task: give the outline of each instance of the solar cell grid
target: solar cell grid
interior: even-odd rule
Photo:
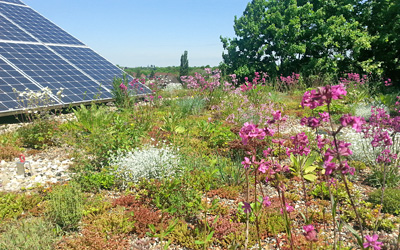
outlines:
[[[51,48],[63,57],[72,63],[96,80],[102,84],[110,89],[112,88],[111,84],[115,76],[116,77],[122,77],[123,71],[111,63],[106,60],[98,54],[89,48],[66,47],[62,46],[52,46]],[[141,84],[137,84],[139,85],[134,87],[138,94],[148,94],[152,92]]]
[[[62,101],[67,103],[84,101],[93,99],[93,97],[101,93],[100,98],[111,98],[111,94],[107,92],[99,90],[95,92],[91,91],[88,91],[87,87],[98,87],[98,84],[91,80],[61,58],[57,56],[50,50],[43,45],[22,44],[0,43],[0,47],[1,55],[3,56],[17,67],[24,69],[24,73],[44,87],[49,87],[54,94],[61,88],[65,89],[63,93],[64,95]],[[59,70],[53,70],[51,65],[56,65]],[[28,59],[26,55],[33,55],[34,57]]]
[[[18,94],[13,90],[14,88],[19,92],[25,91],[28,89],[34,91],[40,91],[40,88],[33,84],[29,79],[25,77],[5,62],[4,60],[0,59],[0,113],[9,110],[14,110],[22,108],[21,103],[17,100],[18,98],[22,101],[27,100],[22,97],[18,97]]]
[[[14,92],[14,88],[20,92],[26,89],[39,92],[48,87],[54,95],[63,87],[62,103],[54,97],[54,105],[71,104],[96,100],[107,100],[112,98],[111,92],[107,91],[112,89],[112,82],[115,77],[122,77],[123,71],[108,61],[60,28],[18,0],[0,0],[0,115],[23,108],[18,101],[23,97]],[[140,83],[136,82],[128,86],[139,95],[152,93],[150,89]]]
[[[22,5],[26,5],[25,4],[18,0],[0,0],[0,2],[5,2],[18,4]]]
[[[84,45],[82,43],[72,36],[70,35],[30,8],[29,7],[17,6],[4,3],[0,3],[0,12],[8,18],[17,24],[35,37],[41,41],[45,43],[65,44]]]
[[[0,39],[4,40],[17,41],[25,41],[36,42],[36,40],[26,33],[10,22],[7,19],[0,15]]]

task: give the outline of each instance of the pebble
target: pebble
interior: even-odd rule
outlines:
[[[22,189],[28,189],[40,185],[44,185],[47,183],[54,183],[68,181],[73,174],[68,172],[68,168],[73,164],[73,158],[65,159],[59,159],[57,154],[50,158],[47,151],[33,156],[26,156],[25,171],[25,175],[18,175],[17,172],[16,163],[20,161],[17,157],[14,161],[6,161],[2,160],[0,163],[0,192],[20,191]]]

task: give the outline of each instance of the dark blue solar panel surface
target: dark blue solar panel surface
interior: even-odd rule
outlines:
[[[82,43],[69,34],[58,27],[30,8],[29,7],[17,6],[4,3],[0,3],[0,12],[8,18],[20,26],[35,37],[41,41],[45,43],[67,44],[82,45],[84,44]]]
[[[21,2],[22,1],[17,0],[0,0],[0,1],[5,2],[19,4],[24,5],[26,5]]]
[[[63,104],[71,104],[96,100],[107,100],[113,98],[108,90],[112,90],[112,82],[115,77],[122,77],[123,71],[108,61],[76,39],[18,0],[0,0],[0,114],[21,109],[27,105],[21,105],[24,97],[17,93],[29,90],[40,92],[47,87],[51,90],[54,96],[63,87],[63,96],[60,102],[52,96],[54,105]],[[150,94],[151,90],[142,84],[137,82],[128,85],[137,95]]]
[[[63,57],[79,68],[106,87],[111,89],[114,77],[122,78],[123,71],[111,63],[89,48],[65,47],[57,46],[50,47]],[[134,89],[137,94],[148,94],[152,91],[145,87],[141,84],[136,84]]]
[[[44,87],[48,87],[55,93],[62,88],[64,88],[62,102],[71,103],[85,101],[95,99],[95,96],[100,96],[97,98],[111,98],[111,94],[100,88],[98,84],[90,79],[44,46],[40,45],[22,44],[0,43],[0,54],[10,61],[13,64],[37,82]]]
[[[12,109],[17,109],[22,108],[23,103],[25,100],[25,98],[18,96],[18,93],[28,90],[37,91],[41,90],[27,78],[22,75],[0,58],[0,112],[5,111]],[[15,89],[16,91],[12,90]]]
[[[0,39],[14,41],[26,41],[37,42],[36,40],[26,33],[10,22],[2,16],[0,16]]]

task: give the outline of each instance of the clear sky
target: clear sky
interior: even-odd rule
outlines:
[[[189,66],[217,66],[222,60],[223,49],[220,36],[234,38],[234,15],[240,17],[250,0],[21,0],[25,3],[96,51],[114,64],[131,67],[154,65],[162,67],[180,65],[180,58],[184,51],[188,51]]]

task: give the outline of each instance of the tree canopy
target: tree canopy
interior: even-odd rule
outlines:
[[[223,54],[223,65],[228,73],[234,73],[240,77],[251,75],[256,71],[267,72],[270,76],[289,75],[293,72],[301,73],[305,76],[315,74],[337,74],[343,72],[378,71],[381,64],[388,69],[398,68],[399,44],[398,32],[393,34],[393,30],[399,29],[399,21],[398,0],[368,0],[364,1],[350,0],[253,0],[247,6],[241,17],[235,17],[234,26],[236,37],[232,38],[221,38],[225,52]],[[380,29],[378,22],[385,26],[390,20],[395,21],[384,28],[388,31],[384,38],[379,37]],[[378,12],[382,5],[392,17],[384,14],[374,16],[370,14]],[[385,46],[385,41],[391,41],[390,48]],[[390,53],[381,54],[379,51],[390,50]],[[381,48],[374,52],[372,51],[376,48]],[[397,56],[397,61],[392,59]]]

